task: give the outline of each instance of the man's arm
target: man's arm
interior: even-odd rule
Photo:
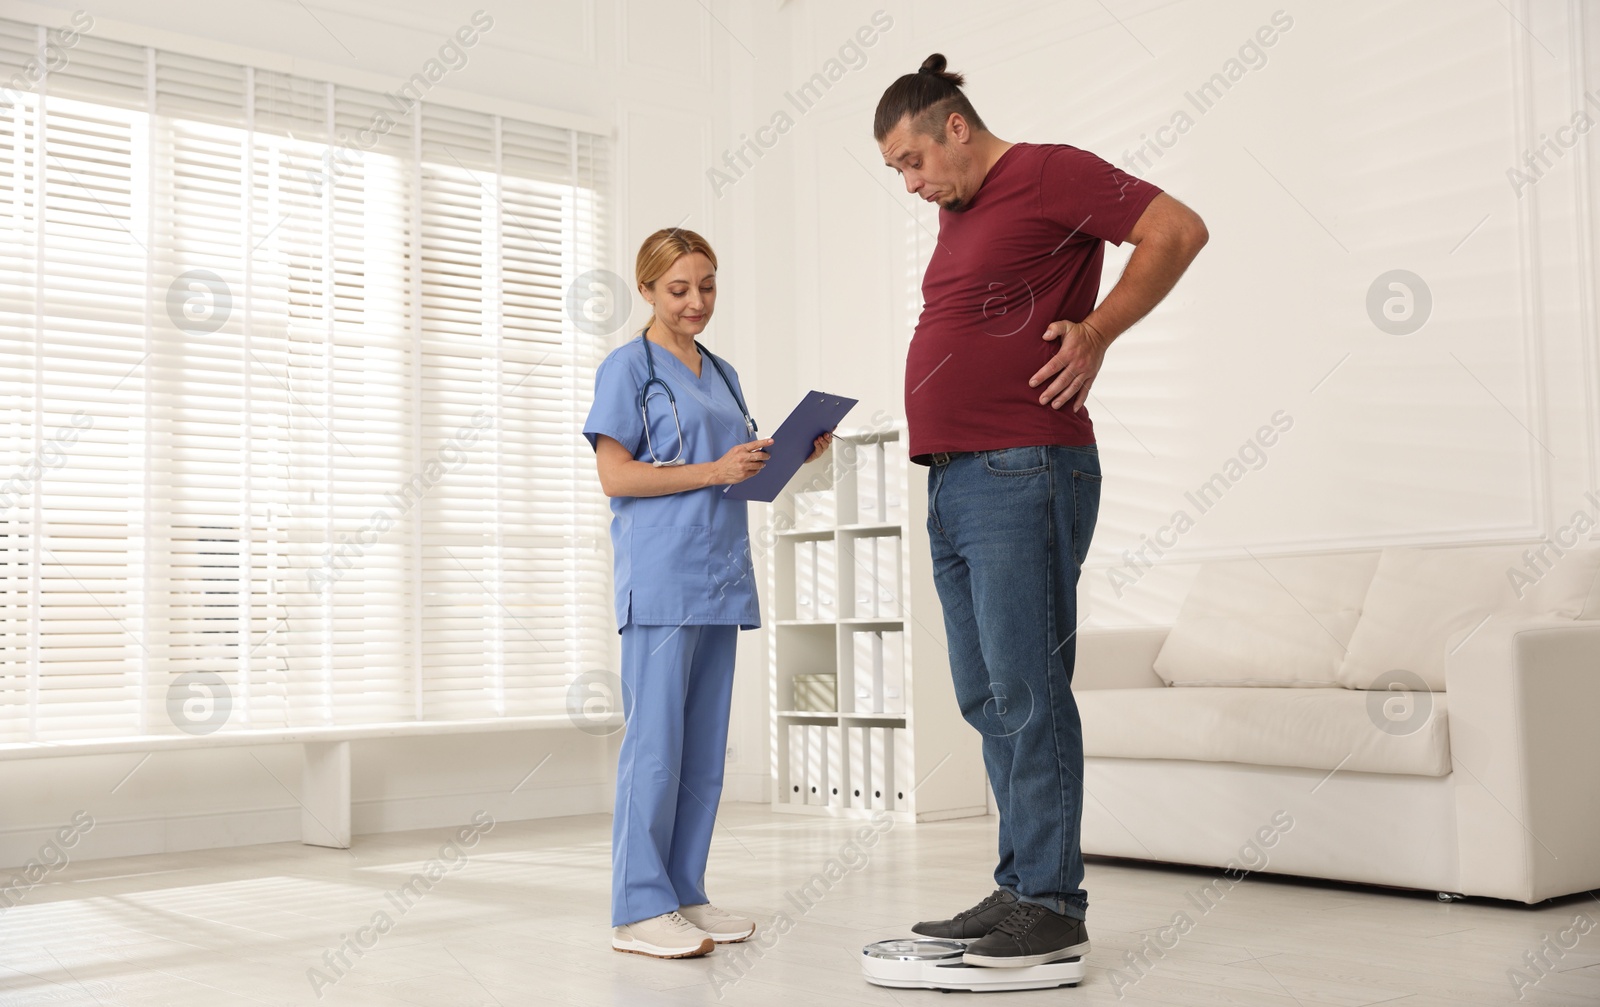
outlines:
[[[1082,322],[1056,321],[1043,333],[1046,340],[1061,339],[1061,349],[1030,379],[1030,387],[1044,386],[1039,402],[1058,409],[1070,401],[1074,413],[1083,406],[1110,343],[1152,310],[1172,289],[1210,237],[1204,223],[1199,216],[1172,196],[1161,192],[1148,204],[1126,239],[1136,246],[1121,277],[1104,299]]]

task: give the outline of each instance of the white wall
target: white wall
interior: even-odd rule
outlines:
[[[763,313],[762,389],[782,402],[811,386],[861,397],[860,416],[884,407],[901,416],[905,347],[921,303],[917,287],[938,223],[882,163],[871,135],[871,113],[883,88],[937,50],[969,78],[968,94],[995,134],[1009,140],[1073,143],[1118,163],[1184,108],[1193,126],[1150,163],[1129,168],[1194,207],[1208,222],[1212,241],[1171,297],[1112,348],[1091,400],[1105,478],[1098,529],[1080,590],[1080,611],[1100,625],[1170,623],[1201,559],[1417,543],[1538,540],[1569,522],[1600,482],[1600,364],[1595,295],[1600,220],[1595,131],[1553,162],[1534,186],[1515,187],[1506,172],[1586,104],[1600,124],[1600,15],[1591,4],[1546,0],[1495,5],[1367,0],[1351,3],[1127,1],[866,2],[792,3],[764,14],[793,38],[787,87],[807,77],[879,8],[895,19],[860,71],[851,71],[783,141],[795,182],[761,164],[756,192],[792,209],[793,230],[758,248],[763,292],[792,283],[792,312]],[[1418,273],[1432,292],[1432,316],[1411,335],[1382,333],[1367,314],[1368,287],[1393,268]],[[1218,471],[1280,409],[1294,426],[1204,514],[1184,498]],[[1281,9],[1294,22],[1204,115],[1186,100]],[[1196,522],[1132,588],[1110,576],[1183,507]],[[781,87],[755,87],[756,108],[783,108]],[[1130,249],[1110,251],[1103,290],[1115,282]],[[737,715],[753,721],[763,712],[751,699]]]
[[[1600,480],[1594,292],[1595,176],[1592,135],[1519,195],[1506,175],[1523,151],[1567,122],[1597,88],[1594,8],[1549,0],[1514,6],[1526,28],[1500,7],[1431,2],[1297,5],[1287,1],[1181,4],[1144,0],[1099,4],[919,2],[799,4],[796,63],[814,67],[880,5],[896,17],[867,69],[827,96],[827,114],[796,129],[796,155],[804,165],[793,257],[802,334],[791,355],[798,386],[817,381],[900,413],[904,344],[915,316],[912,261],[929,250],[933,229],[877,156],[869,116],[882,87],[936,49],[969,78],[969,97],[1003,139],[1072,143],[1118,162],[1183,108],[1194,125],[1153,163],[1130,168],[1196,208],[1208,222],[1213,240],[1171,297],[1113,347],[1091,402],[1106,476],[1100,521],[1083,587],[1087,609],[1105,623],[1169,620],[1198,558],[1404,543],[1532,540],[1567,522]],[[1433,294],[1432,317],[1413,335],[1386,335],[1367,317],[1367,289],[1382,272],[1399,268],[1421,275]],[[1203,516],[1184,500],[1279,409],[1294,419],[1293,428]],[[1203,115],[1185,99],[1281,9],[1293,21],[1252,69]],[[1118,598],[1107,573],[1184,506],[1198,519],[1148,578]],[[1118,276],[1128,249],[1109,255],[1105,287]],[[1587,17],[1589,72],[1573,20]]]

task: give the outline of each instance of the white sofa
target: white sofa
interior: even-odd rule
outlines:
[[[1084,853],[1224,868],[1232,878],[1259,871],[1532,902],[1600,887],[1600,549],[1576,548],[1529,566],[1524,547],[1475,547],[1330,554],[1204,564],[1173,626],[1080,632],[1074,686],[1083,722],[1085,750]]]

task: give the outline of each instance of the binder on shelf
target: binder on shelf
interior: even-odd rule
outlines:
[[[827,739],[827,776],[828,798],[827,803],[830,807],[841,808],[849,807],[849,783],[844,770],[845,752],[843,728],[836,726],[827,726],[823,728]]]
[[[896,441],[894,448],[885,452],[885,490],[884,499],[885,515],[883,521],[896,524],[904,520],[903,511],[902,490],[907,484],[909,460],[903,447]]]
[[[880,634],[882,641],[882,696],[881,713],[906,713],[905,681],[906,677],[904,633],[899,631],[886,631]]]
[[[884,520],[882,508],[880,504],[884,494],[883,474],[884,444],[874,442],[860,445],[857,454],[858,467],[857,474],[858,521],[862,523],[878,523]]]
[[[888,729],[892,737],[893,760],[891,773],[892,778],[893,808],[900,810],[909,810],[915,783],[913,777],[912,740],[909,731],[900,728]]]
[[[873,538],[875,544],[873,577],[876,600],[874,614],[879,617],[894,618],[901,615],[900,594],[900,554],[901,538],[897,535]]]
[[[890,483],[887,478],[887,445],[879,441],[874,447],[874,460],[876,468],[875,479],[875,495],[873,503],[876,521],[881,523],[889,520],[887,500]]]
[[[816,618],[826,620],[837,619],[839,611],[837,601],[838,583],[837,543],[831,540],[815,542],[817,559],[816,566]]]
[[[853,705],[851,712],[860,713],[872,713],[875,702],[871,674],[871,646],[868,634],[857,632],[851,634],[852,652]]]
[[[892,766],[894,751],[889,728],[866,728],[870,737],[869,767],[871,792],[870,807],[874,810],[890,810],[893,806],[892,802],[893,770]]]
[[[854,713],[884,713],[885,687],[883,656],[883,634],[871,631],[859,631],[852,634],[853,674],[855,685],[855,700]]]
[[[828,802],[827,762],[825,728],[821,725],[806,725],[807,804],[826,806]]]
[[[794,543],[795,555],[796,597],[796,615],[797,619],[810,620],[816,618],[816,607],[815,603],[817,560],[816,541],[802,541]]]
[[[835,523],[835,507],[833,490],[800,490],[794,493],[794,530],[806,531],[825,530],[833,527]]]
[[[876,587],[877,569],[877,538],[856,538],[853,543],[852,558],[854,566],[855,596],[854,613],[856,617],[875,616],[878,592]]]
[[[849,738],[848,761],[850,791],[849,796],[849,807],[867,809],[871,807],[870,747],[867,728],[861,727],[844,728],[848,733]]]
[[[872,669],[874,697],[874,713],[882,713],[886,711],[884,632],[872,632]]]
[[[789,724],[787,728],[788,762],[788,787],[784,794],[785,802],[793,804],[807,804],[806,747],[806,730],[804,725]]]

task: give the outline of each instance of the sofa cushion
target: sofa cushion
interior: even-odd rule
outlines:
[[[1437,693],[1445,688],[1445,657],[1484,624],[1485,618],[1549,616],[1568,618],[1600,616],[1600,607],[1589,602],[1600,567],[1600,548],[1575,548],[1551,563],[1529,567],[1526,546],[1491,546],[1460,548],[1385,548],[1362,606],[1362,612],[1337,678],[1340,684],[1353,689],[1372,689],[1377,679],[1392,671],[1410,671]]]
[[[1285,686],[1319,688],[1338,686],[1338,671],[1379,558],[1377,551],[1210,562],[1203,565],[1155,662],[1154,669],[1167,684],[1190,686]]]
[[[1364,692],[1340,688],[1284,689],[1222,687],[1206,689],[1112,689],[1077,692],[1086,756],[1200,761],[1437,777],[1451,772],[1445,694]]]

